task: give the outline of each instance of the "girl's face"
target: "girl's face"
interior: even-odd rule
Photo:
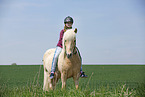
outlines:
[[[72,27],[72,23],[71,22],[67,22],[65,25],[68,27]]]

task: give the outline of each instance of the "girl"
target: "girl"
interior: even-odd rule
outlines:
[[[65,30],[72,29],[73,21],[72,17],[69,16],[64,19],[64,23],[65,25],[63,30],[61,30],[60,35],[60,37],[55,51],[52,63],[51,71],[50,78],[51,79],[55,78],[54,77],[55,70],[57,62],[58,57],[62,49],[62,42],[63,34],[67,31]],[[80,77],[85,78],[88,76],[86,75],[85,74],[82,70],[82,66],[81,65],[80,76]],[[78,51],[80,58],[81,58],[80,54],[78,49],[76,50]]]

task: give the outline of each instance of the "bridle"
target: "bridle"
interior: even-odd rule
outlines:
[[[73,51],[71,54],[67,54],[66,49],[65,42],[64,45],[65,49],[64,47],[65,51],[65,53],[68,57],[68,58],[72,56],[73,55],[77,54],[77,51],[76,46],[74,46]],[[75,50],[76,50],[76,51],[75,52]]]

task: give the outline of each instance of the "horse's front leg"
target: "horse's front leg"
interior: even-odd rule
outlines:
[[[77,75],[73,77],[73,81],[74,79],[76,89],[78,89],[79,85],[79,74],[77,74]]]
[[[79,86],[79,80],[75,80],[75,86],[77,90]]]
[[[65,89],[66,86],[67,74],[64,70],[64,73],[63,71],[61,75],[62,85],[62,89]]]

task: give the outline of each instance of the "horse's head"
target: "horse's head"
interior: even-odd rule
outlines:
[[[73,30],[74,29],[69,29],[71,30],[67,30],[64,34],[63,39],[63,48],[65,51],[65,55],[66,53],[67,58],[69,58],[73,55],[76,45],[76,37],[77,29]]]

